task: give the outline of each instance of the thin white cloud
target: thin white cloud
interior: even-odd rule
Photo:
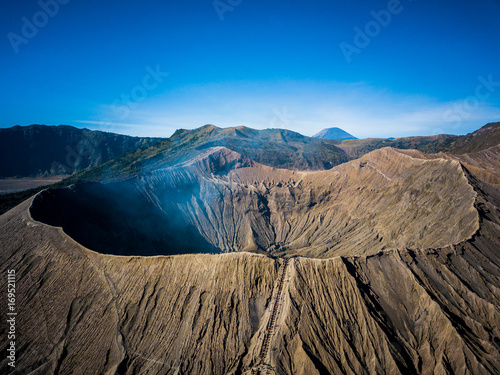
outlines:
[[[112,126],[127,127],[134,128],[141,125],[137,124],[123,123],[115,122],[103,121],[83,120],[75,120],[76,123],[88,124],[93,125]]]
[[[169,127],[164,125],[144,124],[136,124],[98,121],[88,120],[77,120],[74,122],[89,125],[90,130],[97,130],[133,136],[146,137],[156,137],[167,138],[177,129],[174,127]]]
[[[116,118],[116,109],[111,106],[103,106],[101,119],[78,121],[87,124],[116,126],[133,135],[168,137],[178,128],[195,128],[209,123],[222,127],[243,125],[259,129],[275,127],[282,127],[310,136],[327,127],[337,126],[358,137],[395,137],[443,133],[463,134],[476,129],[487,122],[500,119],[500,111],[489,103],[479,103],[478,107],[458,120],[448,112],[464,101],[442,102],[422,96],[405,96],[372,88],[368,84],[360,82],[350,84],[346,83],[285,82],[273,85],[251,82],[232,83],[191,86],[156,96],[130,107],[125,118]]]

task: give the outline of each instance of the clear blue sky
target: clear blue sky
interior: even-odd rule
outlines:
[[[54,8],[55,0],[38,1],[2,0],[0,16],[1,40],[0,46],[1,96],[0,126],[43,124],[64,124],[142,136],[169,136],[176,128],[192,128],[211,123],[222,127],[242,125],[258,128],[285,127],[309,136],[326,127],[338,126],[359,137],[385,137],[442,133],[465,134],[491,121],[500,121],[500,1],[426,0],[361,1],[309,0],[179,0],[175,1],[59,0]],[[356,38],[359,29],[368,36]]]

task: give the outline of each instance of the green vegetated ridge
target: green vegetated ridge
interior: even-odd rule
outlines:
[[[325,140],[307,137],[293,131],[282,129],[273,129],[257,130],[241,126],[232,128],[221,128],[211,125],[206,125],[200,128],[192,130],[179,129],[168,139],[151,147],[126,154],[96,168],[85,171],[70,178],[72,182],[84,181],[109,180],[126,177],[168,166],[187,160],[197,153],[211,147],[226,147],[262,164],[279,168],[284,168],[296,170],[324,170],[343,163],[349,160],[347,154],[335,145],[333,140]]]
[[[172,165],[186,160],[206,148],[220,146],[226,147],[262,164],[278,168],[285,168],[295,170],[324,170],[357,158],[376,149],[387,147],[403,149],[415,149],[428,153],[446,152],[460,154],[480,151],[500,143],[500,122],[488,124],[474,132],[463,136],[441,135],[422,137],[411,137],[392,139],[364,139],[339,141],[307,137],[293,131],[282,129],[273,129],[257,130],[245,127],[221,128],[212,125],[208,125],[192,130],[179,129],[169,138],[148,148],[138,150],[123,155],[97,167],[72,176],[69,180],[72,183],[83,181],[105,181],[125,178],[141,173]]]

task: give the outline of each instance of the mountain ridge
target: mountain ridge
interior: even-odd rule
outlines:
[[[298,170],[320,170],[329,169],[348,160],[344,151],[335,146],[334,141],[317,139],[305,136],[293,131],[284,129],[269,129],[257,130],[242,126],[226,128],[219,128],[213,125],[207,125],[191,130],[179,129],[169,138],[150,148],[130,153],[99,166],[90,171],[84,172],[72,177],[71,181],[108,179],[125,178],[142,172],[176,164],[189,159],[194,152],[213,147],[225,147],[241,154],[248,158],[260,163],[274,167]]]
[[[430,136],[424,136],[406,137],[391,139],[392,138],[383,139],[371,138],[352,140],[347,140],[337,143],[337,146],[346,152],[350,158],[356,158],[376,149],[383,147],[390,147],[402,149],[415,149],[427,153],[434,153],[445,152],[453,154],[462,154],[478,152],[500,144],[500,122],[493,122],[485,125],[473,132],[463,135],[450,135],[442,134]]]
[[[135,137],[100,131],[93,131],[86,128],[82,129],[66,125],[49,126],[45,125],[36,125],[22,126],[18,125],[10,128],[0,128],[0,160],[8,160],[8,163],[2,163],[0,167],[0,178],[11,177],[29,177],[59,175],[66,175],[96,166],[126,152],[154,144],[162,139],[147,137]]]
[[[467,151],[478,153],[500,142],[500,122],[488,124],[469,134],[462,136],[443,135],[424,137],[412,137],[396,139],[365,139],[338,141],[310,138],[295,132],[283,129],[273,129],[257,130],[242,126],[230,128],[219,128],[213,125],[208,125],[192,130],[178,129],[171,137],[158,142],[149,147],[137,149],[121,155],[97,166],[74,174],[55,186],[62,186],[87,181],[110,181],[130,178],[145,171],[170,166],[189,159],[202,150],[212,147],[226,147],[262,164],[273,167],[300,170],[327,170],[346,162],[360,157],[367,153],[383,147],[391,147],[401,149],[413,149],[427,153],[442,153],[470,155]],[[42,188],[16,193],[0,195],[0,213],[4,212],[42,189]],[[492,151],[490,157],[498,157],[498,152]],[[479,168],[480,174],[491,173]],[[492,183],[496,183],[495,178],[491,178]],[[488,160],[483,157],[482,164]]]
[[[140,138],[84,129],[80,129],[65,125],[54,126],[38,125],[0,129],[0,159],[13,161],[4,164],[0,171],[0,177],[50,175],[80,172],[90,167],[99,168],[102,164],[115,159],[117,164],[114,168],[112,163],[107,165],[111,171],[118,165],[130,164],[131,166],[139,164],[141,159],[149,159],[149,163],[159,156],[165,160],[164,164],[173,163],[189,158],[189,150],[218,146],[227,147],[263,164],[275,167],[302,170],[316,170],[329,169],[344,162],[354,159],[378,148],[389,147],[404,149],[415,149],[428,153],[447,152],[457,154],[477,152],[500,143],[500,122],[487,124],[474,132],[463,136],[443,135],[423,137],[409,137],[393,139],[350,139],[340,141],[307,137],[294,131],[283,129],[271,129],[257,130],[243,126],[220,128],[213,125],[206,125],[192,130],[178,129],[170,138]],[[39,138],[36,145],[26,146],[6,133],[24,133],[32,139]],[[47,134],[36,134],[44,131],[55,133],[73,132],[80,133],[67,135],[64,141],[49,140]],[[59,148],[47,147],[51,143],[61,144]],[[62,134],[55,134],[60,138]]]
[[[359,139],[338,141],[308,137],[296,132],[284,129],[270,129],[258,130],[242,126],[237,127],[221,128],[209,124],[192,130],[178,129],[171,137],[152,147],[136,152],[126,154],[89,171],[72,177],[70,181],[110,179],[123,178],[164,165],[171,165],[191,157],[193,151],[213,147],[226,147],[262,164],[278,168],[285,168],[295,170],[326,170],[359,157],[367,153],[383,147],[390,147],[404,149],[415,149],[429,153],[447,152],[451,153],[469,150],[479,151],[500,143],[500,123],[490,123],[474,132],[464,136],[444,136],[412,137],[396,139]]]

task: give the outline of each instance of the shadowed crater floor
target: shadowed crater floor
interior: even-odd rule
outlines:
[[[220,251],[207,242],[191,224],[186,222],[183,216],[174,205],[165,205],[161,208],[155,206],[129,182],[118,182],[109,184],[91,183],[79,184],[66,188],[48,190],[38,194],[31,207],[31,215],[36,220],[53,226],[62,227],[65,232],[75,240],[89,249],[107,254],[131,256],[145,256],[216,252]],[[173,189],[165,192],[175,201],[180,193]]]

